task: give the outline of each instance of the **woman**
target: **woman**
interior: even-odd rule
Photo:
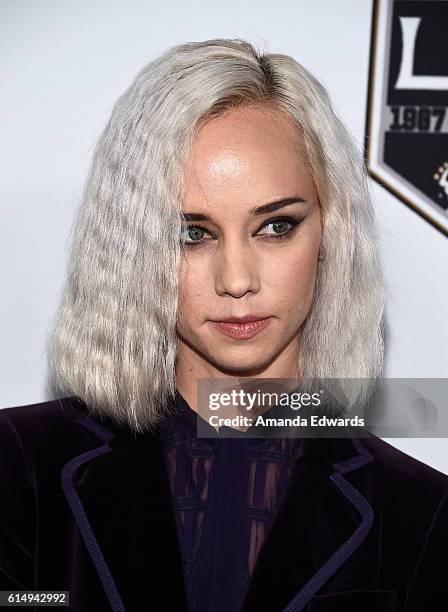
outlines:
[[[356,398],[367,399],[383,365],[384,291],[373,213],[361,159],[345,128],[336,116],[324,87],[291,56],[259,53],[246,41],[218,39],[177,45],[144,68],[118,102],[97,146],[82,205],[74,226],[66,287],[49,345],[49,362],[60,400],[1,411],[0,589],[69,590],[71,610],[276,611],[392,611],[445,610],[448,591],[448,571],[441,555],[446,551],[448,477],[375,438],[300,438],[197,437],[198,412],[197,391],[200,379],[260,379],[351,378],[359,381]]]

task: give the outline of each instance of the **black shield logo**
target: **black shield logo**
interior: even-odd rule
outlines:
[[[375,0],[373,13],[366,134],[366,160],[370,175],[448,237],[448,0]]]

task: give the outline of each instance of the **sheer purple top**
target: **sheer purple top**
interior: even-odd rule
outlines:
[[[177,391],[176,398],[176,415],[167,415],[159,428],[168,475],[181,550],[189,608],[190,612],[236,612],[240,610],[258,555],[286,491],[292,469],[300,450],[303,438],[249,438],[245,437],[197,438],[197,419],[201,419]],[[220,427],[219,435],[237,431],[228,427]],[[211,425],[202,419],[202,425],[218,435]]]

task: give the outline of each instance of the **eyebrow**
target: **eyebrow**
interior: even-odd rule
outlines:
[[[249,214],[260,215],[276,211],[277,210],[286,206],[298,203],[306,203],[305,199],[299,196],[293,196],[284,198],[270,202],[250,210]],[[183,213],[182,215],[185,221],[211,221],[210,217],[201,213],[192,212],[190,213]]]

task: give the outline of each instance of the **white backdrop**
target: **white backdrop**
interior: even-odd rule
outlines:
[[[361,146],[364,137],[372,5],[371,0],[285,0],[275,3],[262,0],[207,2],[200,0],[162,2],[153,0],[79,0],[70,3],[53,0],[10,2],[0,2],[0,23],[2,91],[0,98],[1,136],[0,178],[2,279],[0,369],[1,373],[0,408],[30,404],[50,399],[45,383],[44,343],[64,280],[68,231],[83,188],[94,145],[116,100],[142,66],[169,47],[180,42],[218,37],[243,37],[271,52],[289,53],[318,76],[328,88],[340,114]],[[373,183],[375,205],[383,239],[382,250],[388,285],[388,317],[390,332],[385,377],[448,378],[447,346],[448,342],[448,239],[381,187]],[[448,474],[447,440],[441,439],[388,439],[397,447]]]

